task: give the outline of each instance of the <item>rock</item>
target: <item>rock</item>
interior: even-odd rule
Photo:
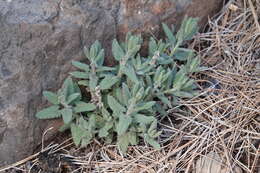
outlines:
[[[196,161],[196,168],[194,172],[195,173],[241,173],[243,172],[241,168],[237,166],[232,166],[232,168],[231,168],[226,164],[227,162],[223,160],[219,154],[215,152],[212,151],[207,154],[208,155],[202,156]]]
[[[106,63],[110,65],[114,63],[109,57],[111,57],[110,47],[112,39],[116,37],[123,39],[125,34],[129,31],[136,32],[141,32],[145,35],[153,34],[158,37],[161,32],[159,29],[161,22],[179,24],[185,15],[200,17],[201,24],[206,22],[208,16],[214,14],[221,6],[222,0],[137,0],[61,0],[57,1],[47,0],[1,0],[0,3],[0,108],[0,166],[19,160],[29,155],[33,152],[33,148],[40,143],[43,131],[51,121],[42,121],[38,120],[34,117],[35,113],[46,105],[46,100],[42,99],[42,90],[50,90],[54,91],[59,88],[63,80],[67,75],[71,68],[70,64],[72,59],[81,60],[83,56],[82,49],[84,45],[88,46],[96,40],[100,40],[107,52],[107,56]]]
[[[221,167],[222,165],[220,156],[216,153],[215,152],[211,152],[206,155],[207,156],[199,157],[201,158],[197,160],[196,165],[196,173],[217,173],[221,172]]]

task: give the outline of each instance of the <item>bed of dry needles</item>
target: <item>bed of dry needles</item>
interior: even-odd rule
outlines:
[[[181,105],[168,111],[168,116],[160,120],[160,128],[163,132],[159,140],[162,145],[160,151],[144,145],[140,146],[130,147],[126,156],[121,156],[117,150],[116,146],[110,145],[103,145],[95,141],[86,148],[78,149],[74,147],[71,138],[58,145],[49,145],[51,149],[45,148],[42,153],[37,153],[21,161],[9,166],[6,170],[10,172],[76,172],[107,173],[166,173],[170,172],[191,173],[260,173],[260,167],[260,24],[260,0],[231,0],[225,6],[219,15],[210,21],[205,33],[199,34],[191,45],[197,50],[203,61],[203,64],[210,69],[194,76],[201,86],[201,95],[190,100],[182,100]]]

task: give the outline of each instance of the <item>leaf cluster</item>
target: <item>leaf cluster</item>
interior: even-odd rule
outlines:
[[[125,153],[129,145],[137,145],[141,139],[146,143],[156,148],[161,147],[155,139],[162,133],[157,128],[157,120],[156,115],[166,115],[166,110],[176,104],[179,98],[189,98],[196,95],[196,84],[194,80],[190,78],[190,74],[201,70],[199,58],[195,57],[195,53],[190,49],[184,48],[185,41],[190,40],[197,31],[197,19],[189,18],[185,18],[177,34],[173,28],[169,28],[166,24],[162,25],[166,36],[165,40],[157,40],[150,37],[149,46],[149,55],[143,58],[139,53],[143,42],[140,35],[127,34],[125,42],[119,43],[115,38],[112,43],[112,51],[114,59],[119,63],[116,66],[110,67],[104,65],[104,61],[105,55],[100,43],[97,41],[89,48],[84,48],[84,53],[90,64],[74,61],[71,64],[79,69],[69,74],[78,81],[73,83],[72,77],[68,77],[57,94],[45,90],[43,94],[53,105],[38,112],[35,116],[41,119],[46,119],[62,117],[64,122],[62,129],[70,128],[73,139],[76,145],[86,146],[95,137],[109,143],[116,141],[121,152]],[[79,86],[85,89],[89,96],[82,94]]]

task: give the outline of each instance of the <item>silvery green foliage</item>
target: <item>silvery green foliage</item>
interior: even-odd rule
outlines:
[[[144,142],[156,148],[161,147],[155,139],[161,134],[157,130],[157,123],[156,114],[165,115],[167,109],[172,107],[179,98],[189,98],[196,95],[195,89],[196,85],[195,81],[189,77],[189,74],[200,71],[200,62],[193,51],[182,47],[185,41],[190,40],[197,31],[197,20],[192,18],[185,18],[177,34],[165,24],[162,25],[166,36],[166,40],[157,40],[151,38],[149,44],[149,56],[143,57],[139,54],[142,44],[142,39],[140,35],[127,35],[125,42],[121,43],[114,39],[112,43],[112,53],[118,65],[110,67],[104,65],[104,51],[101,47],[101,44],[97,41],[89,48],[83,48],[90,65],[73,60],[72,64],[80,70],[69,73],[78,80],[77,84],[73,82],[71,78],[66,79],[62,88],[56,94],[49,92],[43,92],[44,96],[54,105],[37,113],[37,118],[53,118],[62,117],[64,121],[64,128],[70,128],[75,144],[83,146],[87,144],[95,137],[110,143],[116,138],[120,151],[125,153],[129,145],[137,145],[142,138]],[[81,92],[78,85],[84,88],[88,94],[82,96]]]

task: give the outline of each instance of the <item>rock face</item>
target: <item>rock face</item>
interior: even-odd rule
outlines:
[[[34,117],[35,113],[46,105],[46,101],[42,97],[42,90],[55,90],[60,87],[62,81],[71,67],[70,63],[72,59],[82,59],[82,49],[84,45],[88,46],[96,40],[100,40],[107,51],[107,57],[111,55],[110,48],[111,40],[116,37],[122,39],[128,31],[137,32],[141,32],[145,35],[153,33],[157,37],[160,33],[159,27],[162,22],[178,24],[181,22],[184,15],[199,17],[203,23],[220,8],[223,0],[1,0],[0,3],[0,166],[16,161],[30,154],[32,150],[40,141],[44,129],[50,121],[39,121]],[[114,62],[107,58],[105,63],[112,64]]]

